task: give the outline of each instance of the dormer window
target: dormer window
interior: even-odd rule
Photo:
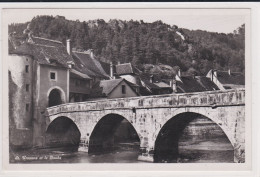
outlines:
[[[57,61],[53,59],[49,59],[49,63],[54,64],[58,63],[57,62]]]
[[[50,59],[47,57],[45,57],[45,58],[48,63],[50,63]]]
[[[67,64],[68,68],[71,68],[76,64],[72,61],[68,61]]]
[[[125,85],[122,85],[122,94],[126,94],[126,89]]]

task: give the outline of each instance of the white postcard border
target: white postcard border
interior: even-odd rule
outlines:
[[[60,170],[64,171],[69,170],[97,171],[104,170],[113,171],[124,170],[125,172],[118,172],[126,175],[125,171],[147,171],[151,175],[162,175],[162,170],[166,174],[191,175],[195,173],[190,171],[197,171],[194,175],[212,175],[212,171],[220,171],[218,172],[214,172],[214,175],[221,175],[221,173],[231,176],[235,175],[245,175],[250,176],[255,174],[253,170],[257,170],[257,156],[260,157],[256,147],[259,147],[259,141],[251,141],[251,139],[259,139],[259,131],[257,125],[259,125],[259,120],[255,120],[257,116],[254,111],[251,123],[251,110],[252,108],[250,103],[254,103],[255,99],[253,96],[251,101],[251,93],[257,93],[254,88],[251,87],[251,78],[254,79],[252,84],[257,81],[255,77],[259,75],[258,69],[255,66],[257,53],[259,57],[259,51],[257,51],[257,43],[259,47],[259,40],[256,42],[257,30],[259,30],[259,21],[257,24],[257,15],[259,15],[259,3],[257,7],[254,3],[188,3],[147,3],[126,3],[91,3],[87,4],[81,3],[82,4],[74,3],[63,3],[62,6],[58,3],[52,4],[45,3],[29,4],[16,4],[2,4],[2,24],[6,25],[5,21],[6,17],[3,14],[3,8],[65,8],[102,8],[115,8],[142,8],[146,7],[153,8],[188,8],[201,8],[228,8],[237,9],[239,8],[244,9],[248,8],[251,9],[251,17],[247,14],[246,33],[247,38],[251,34],[251,39],[246,38],[246,88],[247,92],[246,97],[246,116],[250,118],[246,122],[246,164],[212,164],[186,164],[109,164],[6,164],[9,160],[8,155],[9,153],[6,147],[9,143],[8,136],[8,122],[6,118],[8,114],[7,90],[8,90],[7,73],[7,61],[2,58],[2,83],[2,104],[3,122],[2,141],[3,151],[2,153],[3,157],[2,166],[4,171],[33,171],[37,170],[44,171],[54,170],[55,171]],[[5,56],[6,56],[7,46],[7,32],[4,26],[0,29],[3,30],[1,35],[2,39],[1,45]],[[114,172],[107,172],[104,174],[108,175]],[[253,149],[252,156],[252,160],[251,157],[251,149]],[[136,172],[129,172],[129,175]],[[251,137],[251,127],[253,131]],[[250,20],[253,20],[250,26]],[[189,172],[185,172],[188,168]],[[140,172],[145,176],[144,172]]]

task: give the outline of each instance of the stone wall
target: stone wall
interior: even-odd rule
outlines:
[[[128,120],[134,127],[140,139],[140,150],[141,148],[140,160],[153,161],[153,155],[155,147],[155,142],[163,126],[170,120],[182,115],[184,118],[187,113],[191,113],[204,116],[208,118],[220,126],[225,133],[234,148],[236,162],[244,162],[244,156],[245,130],[244,126],[245,122],[245,89],[236,89],[238,90],[219,91],[215,91],[199,93],[183,94],[175,94],[154,96],[142,97],[137,97],[121,99],[113,99],[76,103],[70,103],[49,108],[46,111],[46,125],[48,126],[52,121],[61,116],[69,117],[78,127],[81,133],[81,138],[86,140],[87,143],[92,132],[99,121],[105,116],[109,114],[117,114]]]
[[[34,98],[33,96],[35,91],[34,89],[36,84],[32,81],[35,79],[36,75],[34,68],[35,63],[33,59],[28,56],[12,55],[8,55],[9,84],[9,119],[10,145],[17,147],[32,147],[32,137],[34,105]]]
[[[82,102],[76,103],[70,103],[49,108],[48,107],[46,112],[47,116],[58,114],[62,112],[82,111],[116,109],[130,109],[137,108],[135,109],[152,108],[160,108],[167,107],[165,108],[171,107],[175,108],[182,107],[208,107],[229,106],[234,105],[245,104],[245,89],[235,89],[237,90],[217,91],[213,91],[193,93],[177,94],[172,94],[152,96],[135,97],[127,98],[107,99],[95,101]]]
[[[9,82],[12,82],[12,87],[16,87],[16,90],[15,88],[11,88],[10,92],[11,90],[13,92],[11,97],[9,98],[12,105],[10,105],[10,109],[12,109],[12,118],[14,121],[16,128],[31,128],[32,118],[32,110],[33,112],[32,101],[33,84],[32,80],[34,75],[33,70],[33,61],[30,57],[24,56],[13,55],[9,55],[8,61],[8,68],[10,72]],[[26,65],[28,65],[28,72],[25,71]],[[29,86],[28,91],[26,89],[26,85]],[[26,108],[26,104],[28,104],[28,109]]]

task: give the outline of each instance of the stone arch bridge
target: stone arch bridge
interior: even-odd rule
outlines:
[[[73,103],[69,103],[47,108],[45,115],[46,119],[46,130],[51,123],[56,119],[60,117],[66,117],[72,120],[76,125],[80,132],[80,139],[85,143],[84,147],[87,152],[91,135],[96,126],[101,119],[108,115],[114,114],[123,117],[129,121],[136,131],[140,139],[140,151],[139,160],[154,161],[154,152],[156,144],[156,140],[161,130],[169,121],[179,116],[180,120],[187,115],[196,114],[204,116],[210,119],[218,125],[224,132],[234,148],[234,162],[245,162],[245,89],[236,89],[234,90],[218,91],[214,91],[195,93],[173,94],[165,95],[150,96],[126,98],[112,99],[107,99],[95,101]]]

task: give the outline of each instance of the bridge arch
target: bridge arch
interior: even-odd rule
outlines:
[[[221,127],[218,123],[217,119],[213,117],[209,117],[204,114],[187,110],[185,112],[181,111],[176,111],[171,118],[169,118],[170,116],[164,121],[163,125],[160,129],[156,131],[156,138],[154,144],[154,161],[159,163],[161,159],[162,160],[160,156],[164,156],[164,159],[166,156],[166,159],[170,157],[174,159],[174,161],[177,160],[179,153],[179,140],[181,139],[183,131],[187,127],[189,123],[195,121],[196,119],[200,119],[205,121],[205,123],[212,122],[209,124],[214,124],[215,128],[209,130],[205,129],[203,129],[204,133],[203,133],[205,137],[210,137],[215,136],[211,134],[213,133],[214,134],[217,129],[218,135],[220,131],[220,133],[230,144],[230,148],[231,146],[234,151],[234,142],[232,142],[231,134],[225,132],[225,128]],[[172,161],[172,159],[168,159],[168,160]]]
[[[161,121],[161,127],[162,127],[170,120],[175,118],[179,115],[187,113],[192,113],[204,116],[205,117],[216,123],[223,131],[233,146],[234,146],[235,142],[232,132],[231,132],[229,127],[223,123],[223,120],[219,119],[219,113],[220,111],[216,109],[214,110],[213,111],[211,107],[205,107],[204,109],[190,108],[179,108],[171,112],[171,114]],[[156,140],[156,138],[158,135],[161,129],[162,128],[155,130],[154,136],[154,140]]]
[[[132,142],[136,142],[136,141],[140,143],[140,135],[138,129],[136,129],[134,123],[133,125],[133,121],[126,116],[126,117],[120,114],[116,113],[111,113],[104,115],[95,123],[97,124],[93,124],[93,127],[89,136],[89,147],[88,152],[91,153],[95,151],[111,149],[114,145],[114,144],[119,142],[123,139],[127,138],[128,141]]]
[[[59,147],[74,146],[78,146],[80,142],[81,133],[78,127],[73,120],[65,116],[59,116],[50,123],[46,128],[45,138],[46,146],[49,147]]]

